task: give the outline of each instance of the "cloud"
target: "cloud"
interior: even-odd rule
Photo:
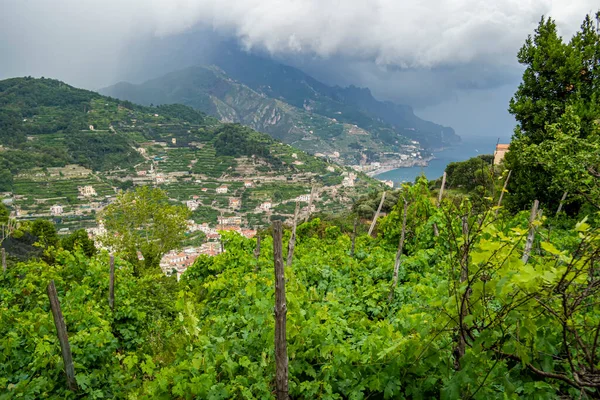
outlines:
[[[542,14],[554,16],[567,37],[577,28],[584,14],[597,8],[596,1],[589,0],[279,0],[0,0],[0,78],[25,74],[53,76],[78,85],[95,88],[113,83],[120,75],[123,62],[129,55],[126,51],[135,43],[150,39],[174,37],[199,28],[212,30],[221,35],[234,37],[248,50],[266,52],[278,58],[306,58],[325,65],[330,59],[345,67],[345,74],[363,85],[371,80],[384,82],[395,77],[407,77],[406,90],[419,83],[421,87],[447,85],[454,87],[487,85],[506,75],[502,70],[515,67],[515,55],[527,35],[533,31]],[[426,81],[411,81],[411,75],[425,77]],[[449,85],[446,80],[459,80]]]

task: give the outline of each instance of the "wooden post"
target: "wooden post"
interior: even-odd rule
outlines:
[[[296,204],[294,215],[292,230],[290,240],[288,244],[288,251],[286,265],[287,267],[291,266],[292,262],[296,239],[296,234],[297,222],[299,211],[299,204],[297,201]]]
[[[352,239],[351,250],[350,254],[353,258],[355,251],[355,244],[357,232],[358,222],[358,214],[355,218],[354,222]]]
[[[498,205],[498,209],[496,209],[495,214],[496,217],[498,214],[499,209],[501,206],[503,198],[503,195],[506,190],[511,174],[512,170],[509,170],[507,177],[504,183],[503,188],[499,197]]]
[[[313,184],[311,188],[311,192],[310,194],[307,212],[304,222],[306,222],[308,221],[311,214],[311,211],[314,197],[316,190],[316,188],[314,184]]]
[[[443,174],[441,187],[440,190],[437,203],[437,207],[439,207],[441,205],[442,197],[444,192],[447,174],[445,171]]]
[[[257,243],[254,252],[255,259],[259,260],[261,249],[261,238],[259,234],[257,232],[256,238],[257,236]]]
[[[47,292],[55,325],[61,348],[65,371],[67,379],[67,387],[72,391],[77,390],[77,384],[76,384],[74,368],[66,327],[62,313],[54,282],[52,279],[47,287]]]
[[[115,272],[114,255],[110,254],[110,266],[109,287],[109,306],[112,312],[113,310],[114,312],[114,285],[115,275],[114,277]]]
[[[442,178],[442,182],[439,194],[436,207],[439,208],[441,205],[441,203],[445,187],[446,179],[447,175],[445,171]],[[439,230],[436,222],[433,225],[434,234],[435,238],[439,236]]]
[[[1,249],[1,259],[3,271],[5,274],[7,270],[6,253],[4,248],[3,248]]]
[[[466,351],[466,342],[464,320],[468,313],[468,304],[470,296],[470,289],[468,286],[460,299],[460,305],[459,310],[460,314],[459,325],[459,329],[456,347],[454,349],[454,366],[456,370],[460,370],[461,366],[460,362]],[[462,231],[464,239],[464,243],[462,249],[460,281],[461,283],[467,281],[469,272],[468,270],[469,238],[469,229],[467,216],[462,216]]]
[[[556,212],[556,217],[561,212],[563,205],[568,193],[569,192],[565,191],[560,201],[559,206]]]
[[[281,221],[274,221],[273,226],[273,247],[274,259],[275,281],[275,305],[274,309],[275,319],[275,352],[276,374],[276,396],[277,400],[288,400],[288,362],[286,332],[286,316],[287,310],[285,292],[285,281],[283,260],[282,247],[282,225]]]
[[[396,255],[395,262],[393,280],[393,284],[388,297],[388,301],[392,302],[394,291],[398,281],[398,277],[400,262],[401,255],[402,255],[406,229],[407,215],[408,203],[404,198],[403,219],[402,226],[401,235],[398,248]]]
[[[383,191],[380,203],[377,210],[375,214],[372,222],[369,229],[368,234],[370,236],[375,226],[385,199],[386,193],[386,191]]]
[[[535,228],[534,224],[536,217],[538,214],[539,201],[535,200],[532,207],[529,222],[529,232],[527,237],[523,254],[522,260],[525,265],[528,261],[535,236]]]

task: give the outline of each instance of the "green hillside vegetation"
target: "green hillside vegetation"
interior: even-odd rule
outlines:
[[[181,105],[141,106],[72,87],[53,79],[15,78],[0,82],[0,188],[0,192],[10,192],[15,198],[15,205],[24,212],[23,217],[32,219],[48,213],[51,206],[61,204],[67,216],[55,219],[71,231],[94,223],[96,209],[103,206],[121,190],[137,184],[155,184],[153,179],[137,175],[151,169],[164,178],[164,186],[173,201],[185,202],[195,195],[204,206],[228,207],[228,197],[245,195],[256,200],[242,206],[244,212],[252,211],[261,202],[277,197],[278,201],[291,200],[289,196],[309,193],[313,184],[325,188],[340,184],[343,168],[336,166],[334,172],[327,170],[328,163],[238,124],[224,124],[189,107]],[[347,192],[352,200],[378,185],[368,177],[362,176],[354,189]],[[343,209],[350,199],[337,197],[331,204],[321,206],[330,211]],[[85,199],[79,195],[79,187],[92,186],[98,195]],[[223,184],[229,185],[232,191],[219,200],[215,196],[215,188]],[[248,179],[256,181],[252,188],[243,188],[243,182]],[[216,223],[216,217],[198,222]],[[264,214],[262,224],[269,223],[268,216]],[[287,185],[304,188],[288,190]],[[251,195],[255,189],[262,197]]]

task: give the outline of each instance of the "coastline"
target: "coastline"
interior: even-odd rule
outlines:
[[[427,167],[431,160],[435,159],[435,156],[430,156],[425,158],[416,160],[397,161],[392,163],[383,165],[380,167],[374,170],[366,172],[365,174],[371,177],[376,177],[376,176],[396,169],[416,167],[416,166]]]

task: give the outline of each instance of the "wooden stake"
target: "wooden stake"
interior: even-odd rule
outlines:
[[[380,203],[374,217],[369,229],[368,234],[370,236],[375,226],[385,199],[386,193],[386,191],[383,191]]]
[[[397,286],[399,269],[401,256],[402,255],[406,229],[407,215],[408,203],[404,198],[403,219],[402,226],[401,235],[398,248],[396,255],[395,262],[393,280],[393,284],[388,297],[388,301],[392,301],[395,288]]]
[[[77,390],[77,384],[76,384],[74,368],[66,327],[62,313],[54,282],[52,279],[47,288],[47,292],[55,325],[61,348],[64,365],[67,381],[67,387],[72,391]]]
[[[563,205],[568,193],[569,192],[565,191],[560,201],[559,206],[556,212],[556,217],[561,212]]]
[[[511,174],[512,170],[509,170],[507,177],[504,183],[503,188],[500,195],[498,203],[498,209],[496,209],[495,214],[496,217],[498,214],[499,209],[501,206],[503,198],[504,192],[506,191],[507,185],[509,181]]]
[[[7,270],[6,253],[4,248],[3,248],[1,249],[1,259],[3,271],[5,274]]]
[[[443,174],[441,187],[440,190],[436,207],[439,208],[441,205],[441,203],[445,187],[446,179],[447,175],[445,171]],[[436,222],[433,225],[434,234],[435,238],[439,236],[439,230]]]
[[[261,249],[261,238],[259,234],[257,232],[257,243],[254,252],[255,259],[259,260]]]
[[[536,217],[538,214],[539,201],[535,200],[532,207],[529,222],[529,231],[526,242],[522,258],[523,263],[526,264],[528,261],[535,236],[535,228],[534,224]]]
[[[358,216],[356,216],[354,222],[352,240],[352,242],[350,255],[353,257],[355,252],[355,244],[357,232],[358,222]]]
[[[273,247],[274,259],[275,281],[275,305],[274,309],[275,319],[275,352],[276,374],[276,396],[277,400],[286,400],[289,398],[288,393],[288,362],[286,332],[286,315],[287,311],[285,291],[285,281],[283,260],[282,247],[282,225],[281,221],[273,221]]]
[[[109,300],[108,298],[110,310],[114,312],[114,282],[115,278],[114,273],[115,275],[114,255],[110,254],[110,267],[109,288]]]
[[[315,195],[316,189],[315,185],[313,184],[311,188],[311,192],[310,194],[307,212],[304,222],[306,222],[308,221],[312,211],[311,212],[312,208],[313,200]]]
[[[288,267],[290,267],[292,263],[296,239],[296,234],[297,222],[299,211],[299,204],[297,201],[296,204],[293,222],[292,230],[290,240],[288,244],[288,251],[286,265]]]
[[[442,197],[444,192],[447,174],[445,171],[443,174],[441,187],[440,190],[437,203],[437,207],[439,207],[441,205]]]

